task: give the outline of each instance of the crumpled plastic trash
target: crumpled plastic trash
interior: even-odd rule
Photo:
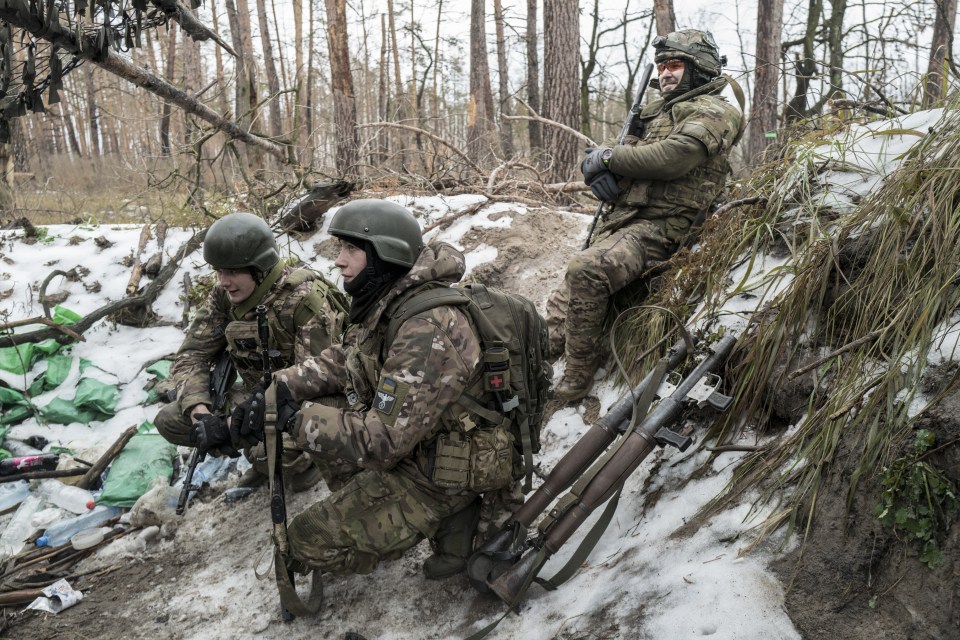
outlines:
[[[68,608],[81,601],[83,597],[82,591],[74,590],[65,579],[60,579],[42,590],[43,596],[37,598],[27,606],[27,609],[33,609],[56,614],[63,610]]]

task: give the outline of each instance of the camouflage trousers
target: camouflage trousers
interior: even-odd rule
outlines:
[[[192,446],[189,437],[192,427],[190,419],[181,412],[178,404],[174,402],[163,406],[155,417],[154,422],[160,434],[169,442],[176,445],[188,447]],[[298,474],[308,469],[313,463],[312,457],[308,454],[297,449],[296,444],[291,437],[285,434],[284,439],[283,470],[292,474]],[[244,447],[243,452],[254,468],[267,475],[267,466],[262,446],[255,447]]]
[[[418,484],[406,474],[396,470],[386,471],[362,470],[349,479],[344,486],[325,499],[311,506],[293,519],[288,528],[291,557],[312,568],[340,575],[372,573],[381,560],[396,559],[424,539],[435,535],[442,519],[464,509],[476,499],[476,493],[448,495],[430,490]]]
[[[659,226],[649,221],[640,220],[617,230],[605,237],[601,237],[588,248],[575,256],[568,266],[565,278],[565,288],[554,292],[547,301],[547,322],[549,330],[551,356],[556,358],[565,353],[568,363],[594,364],[605,347],[600,343],[611,297],[619,291],[639,278],[648,269],[651,262],[664,260],[676,250],[676,244],[664,235]]]

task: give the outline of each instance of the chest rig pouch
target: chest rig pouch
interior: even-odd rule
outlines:
[[[263,369],[256,321],[246,321],[237,320],[229,322],[224,332],[227,343],[226,348],[237,369],[245,379],[253,379],[247,377],[252,370],[254,378],[262,374]],[[279,352],[271,348],[271,369],[280,369],[286,366]]]
[[[504,393],[510,389],[510,354],[504,347],[491,347],[483,352],[483,371],[480,378],[462,394],[452,413],[457,416],[451,429],[437,436],[435,464],[432,476],[434,483],[443,488],[465,490],[479,493],[500,489],[509,485],[514,476],[514,438],[509,421],[503,414],[485,407],[476,397],[481,394],[485,397]]]
[[[477,426],[466,412],[459,420],[463,430],[453,430],[439,435],[436,440],[435,460],[431,480],[439,487],[447,489],[464,490],[480,493],[500,489],[509,485],[513,477],[513,461],[514,439],[507,422],[492,426]]]

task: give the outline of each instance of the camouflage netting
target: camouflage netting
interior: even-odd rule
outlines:
[[[219,39],[197,21],[191,11],[200,6],[201,0],[192,0],[189,9],[178,0],[94,0],[74,2],[67,0],[0,0],[0,142],[9,142],[9,123],[11,119],[33,112],[45,112],[44,93],[47,105],[59,103],[63,77],[86,60],[97,62],[104,61],[112,52],[121,53],[142,45],[142,34],[145,30],[158,28],[173,19],[195,40]]]

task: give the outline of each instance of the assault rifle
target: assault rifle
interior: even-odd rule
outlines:
[[[675,383],[664,378],[666,372],[675,368],[687,355],[687,345],[681,341],[671,348],[653,371],[644,378],[629,397],[619,403],[593,425],[561,459],[541,486],[469,560],[467,572],[473,586],[483,592],[493,592],[513,609],[520,602],[540,570],[596,508],[618,493],[630,475],[656,446],[674,446],[684,452],[692,442],[692,438],[672,431],[670,427],[680,416],[685,405],[692,401],[701,406],[708,404],[719,410],[726,410],[733,400],[717,391],[720,381],[714,372],[725,362],[737,340],[728,336],[720,339],[712,348],[712,352],[685,377]],[[567,579],[585,559],[602,532],[602,526],[596,536],[592,532],[567,566],[545,583],[555,586]],[[633,397],[652,398],[654,390],[663,399],[634,427],[632,419]],[[528,531],[540,514],[578,479],[572,491],[566,494],[541,522],[536,537],[528,539]],[[618,436],[620,440],[599,462],[593,464]],[[603,527],[613,514],[608,506],[608,517],[599,519]]]
[[[210,376],[210,390],[212,401],[212,413],[220,416],[225,419],[224,410],[226,404],[227,394],[236,377],[235,367],[226,350],[220,353]],[[187,469],[182,487],[176,507],[176,514],[181,515],[185,512],[190,493],[200,489],[200,485],[193,484],[193,477],[199,463],[205,458],[207,451],[194,448],[188,458]]]
[[[617,139],[617,144],[623,144],[627,135],[642,136],[643,132],[638,117],[642,108],[641,103],[653,71],[654,65],[649,63],[643,73],[635,100],[628,113],[621,131]],[[602,215],[605,203],[601,200],[597,207],[586,239],[581,249],[587,250],[599,220]]]
[[[267,455],[270,490],[270,509],[275,547],[274,562],[275,575],[281,603],[281,616],[284,622],[290,622],[297,616],[313,616],[319,611],[323,596],[320,572],[312,571],[310,593],[305,603],[296,591],[294,572],[289,569],[286,561],[289,556],[289,542],[287,528],[282,462],[283,452],[283,430],[286,425],[277,424],[278,412],[276,403],[266,402],[264,414],[264,443]],[[269,349],[269,327],[265,305],[258,305],[256,309],[258,335],[262,365],[264,390],[268,388],[272,381],[271,358],[280,356],[278,352]]]

